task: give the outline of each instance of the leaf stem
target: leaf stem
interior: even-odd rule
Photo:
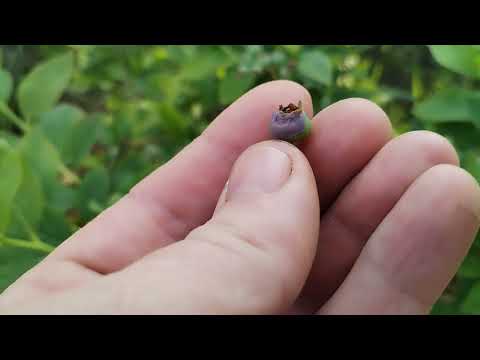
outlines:
[[[12,210],[14,215],[21,223],[23,227],[26,231],[30,237],[31,241],[35,241],[40,240],[34,230],[27,221],[26,219],[20,210],[20,209],[15,206],[14,206]]]
[[[6,245],[33,250],[42,251],[40,252],[49,253],[54,250],[54,247],[50,245],[39,240],[30,241],[26,240],[10,238],[4,236],[0,236],[0,242]]]
[[[29,126],[21,119],[9,108],[7,104],[0,102],[0,115],[6,116],[4,117],[25,132],[29,130]]]
[[[18,218],[27,232],[31,240],[25,240],[10,238],[0,234],[0,241],[4,244],[17,247],[30,249],[44,252],[49,253],[53,251],[54,247],[42,241],[32,227],[27,221],[23,215],[18,209],[14,207],[13,211],[15,216]]]

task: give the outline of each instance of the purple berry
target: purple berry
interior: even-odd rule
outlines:
[[[274,112],[272,116],[271,127],[272,138],[291,142],[297,142],[304,139],[310,134],[311,128],[311,121],[308,116],[303,110],[301,101],[299,101],[298,106],[291,103],[287,107],[279,106],[279,110]]]

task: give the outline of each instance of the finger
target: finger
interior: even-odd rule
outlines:
[[[449,165],[437,165],[426,172],[411,186],[368,241],[353,269],[339,289],[320,312],[326,314],[426,314],[447,286],[467,252],[478,229],[480,221],[480,190],[475,180],[462,169]]]
[[[35,267],[25,273],[16,281],[0,294],[0,309],[22,304],[49,294],[57,294],[72,289],[77,288],[92,281],[99,279],[101,275],[92,271],[89,271],[75,263],[64,261],[46,262],[39,268]]]
[[[343,191],[334,204],[322,219],[322,231],[315,261],[303,295],[309,299],[312,307],[317,308],[331,296],[345,278],[359,255],[364,245],[384,218],[394,206],[412,183],[429,168],[439,164],[447,164],[458,165],[459,161],[455,151],[451,144],[444,138],[434,133],[425,131],[415,131],[404,134],[389,142],[351,182]]]
[[[228,186],[228,180],[220,196],[215,209],[214,212],[214,214],[216,214],[226,201],[226,198]]]
[[[322,211],[326,211],[336,197],[344,187],[392,137],[392,127],[386,114],[375,104],[367,100],[353,98],[340,101],[328,107],[314,117],[312,129],[312,134],[302,148],[308,159],[316,177]]]
[[[324,211],[345,185],[375,154],[392,136],[392,130],[390,122],[386,114],[376,104],[364,99],[353,98],[337,102],[318,113],[313,120],[312,134],[309,138],[301,147],[311,164],[317,180],[320,201]]]
[[[306,159],[298,149],[285,143],[277,142],[265,142],[248,149],[239,159],[232,171],[224,204],[220,206],[214,217],[204,225],[191,232],[186,239],[158,250],[123,270],[105,277],[87,289],[76,290],[56,300],[57,306],[52,306],[48,300],[18,309],[19,313],[38,313],[38,308],[43,313],[76,313],[223,314],[265,314],[278,313],[289,307],[300,291],[306,278],[314,256],[318,236],[319,218],[319,207],[314,176]],[[95,294],[88,303],[80,300],[85,293]],[[109,288],[109,294],[105,295],[105,288]]]
[[[288,81],[275,81],[260,86],[249,92],[223,112],[202,135],[189,145],[173,159],[138,184],[129,194],[74,235],[52,254],[51,258],[74,261],[101,273],[107,273],[118,270],[157,248],[183,238],[194,228],[204,223],[211,215],[233,164],[242,151],[252,144],[269,138],[269,123],[272,112],[280,103],[303,101],[306,111],[311,114],[312,108],[310,96],[306,90],[298,84]]]

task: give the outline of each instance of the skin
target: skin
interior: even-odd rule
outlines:
[[[261,85],[247,93],[217,117],[206,131],[170,161],[135,186],[129,194],[67,240],[41,263],[23,276],[0,296],[0,312],[8,314],[426,314],[450,281],[474,239],[480,223],[480,190],[475,180],[458,166],[458,158],[452,146],[441,136],[425,131],[412,132],[393,139],[390,122],[382,110],[368,100],[348,99],[332,105],[314,116],[311,136],[298,148],[283,142],[269,140],[268,126],[272,112],[279,105],[301,100],[308,115],[313,116],[310,95],[301,85],[287,81],[276,81]]]

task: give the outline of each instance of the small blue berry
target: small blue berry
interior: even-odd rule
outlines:
[[[271,127],[271,133],[273,138],[294,143],[298,142],[306,138],[311,133],[311,121],[308,116],[303,110],[301,101],[299,101],[298,106],[291,103],[287,107],[279,106],[279,110],[274,112],[272,116]]]

